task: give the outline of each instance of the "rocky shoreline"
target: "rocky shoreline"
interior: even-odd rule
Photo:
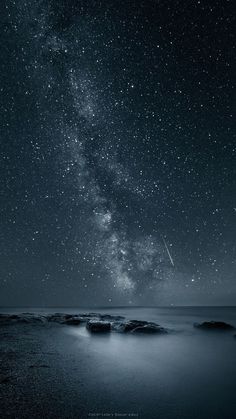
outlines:
[[[45,416],[49,419],[60,418],[88,418],[89,413],[137,412],[140,418],[150,418],[171,419],[178,417],[188,419],[193,417],[197,405],[199,414],[195,417],[207,419],[213,417],[217,419],[235,417],[235,379],[236,375],[235,356],[236,333],[232,325],[236,325],[236,312],[225,315],[224,310],[214,311],[210,310],[195,316],[186,315],[182,318],[170,310],[167,316],[145,310],[109,311],[101,308],[96,314],[92,309],[77,310],[72,314],[67,308],[44,311],[25,309],[0,312],[0,417],[8,418],[39,419]],[[207,412],[205,402],[207,396],[212,401]],[[159,415],[160,408],[164,415]]]
[[[108,314],[92,313],[69,314],[65,313],[44,314],[26,313],[19,314],[0,314],[0,325],[10,325],[19,323],[22,324],[40,325],[56,323],[61,325],[78,326],[85,326],[90,333],[106,333],[113,332],[139,334],[165,334],[170,331],[156,323],[139,320],[128,320],[122,316],[113,316]],[[208,331],[232,331],[236,329],[233,325],[219,321],[205,321],[202,323],[194,323],[193,326],[198,329]]]
[[[56,313],[46,315],[30,313],[22,313],[20,314],[0,314],[0,325],[8,325],[20,323],[23,324],[38,324],[57,323],[62,325],[77,326],[84,325],[89,332],[94,333],[118,332],[123,333],[133,333],[154,334],[167,333],[166,329],[155,323],[146,321],[132,320],[127,320],[122,316],[112,316],[107,314],[89,313],[76,314]]]

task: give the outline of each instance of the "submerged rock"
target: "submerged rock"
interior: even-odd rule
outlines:
[[[202,323],[195,323],[193,327],[205,330],[223,330],[221,331],[231,330],[235,329],[235,327],[227,323],[220,321],[206,321]]]
[[[86,327],[89,331],[93,333],[106,332],[110,332],[111,330],[111,323],[106,321],[95,320],[91,320],[87,322]]]

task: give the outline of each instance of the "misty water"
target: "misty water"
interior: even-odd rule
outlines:
[[[162,335],[135,335],[112,332],[104,335],[90,334],[83,325],[77,327],[67,326],[58,329],[60,343],[58,347],[67,363],[68,379],[73,387],[79,377],[81,385],[78,389],[77,405],[82,417],[118,417],[131,417],[163,419],[201,419],[232,419],[236,417],[236,344],[235,331],[223,332],[205,331],[194,328],[193,323],[209,320],[221,320],[236,326],[236,308],[226,307],[195,307],[173,308],[95,308],[80,309],[54,308],[46,311],[70,313],[94,312],[125,316],[128,319],[146,320],[155,322],[168,329],[169,333]],[[84,399],[89,399],[85,416],[82,415]],[[70,391],[68,387],[65,391]]]
[[[76,337],[74,344],[74,351],[83,351],[85,362],[89,362],[90,368],[90,373],[87,377],[96,400],[94,412],[108,412],[138,413],[140,417],[167,418],[231,418],[236,417],[236,400],[235,396],[236,382],[236,340],[233,333],[204,331],[193,328],[194,322],[202,322],[206,320],[223,320],[236,326],[236,309],[224,307],[220,308],[208,307],[187,308],[137,308],[91,309],[85,310],[125,316],[129,319],[136,319],[153,321],[169,329],[168,335],[150,336],[138,336],[115,333],[103,336],[92,336],[84,327],[66,329],[64,333],[69,333]],[[99,392],[96,397],[96,388]]]
[[[125,335],[114,333],[107,336],[92,336],[83,328],[72,328],[65,333],[71,333],[79,340],[74,342],[75,350],[84,351],[84,357],[88,359],[91,366],[91,376],[87,377],[109,399],[110,403],[105,402],[107,412],[114,412],[114,408],[123,412],[126,407],[127,413],[139,413],[140,417],[155,418],[236,418],[236,400],[235,396],[236,382],[236,340],[233,333],[204,331],[193,328],[193,323],[208,320],[223,320],[236,326],[236,308],[212,308],[200,307],[198,308],[137,308],[101,310],[110,314],[123,315],[130,319],[136,319],[153,321],[169,329],[169,335],[151,336],[143,336]]]

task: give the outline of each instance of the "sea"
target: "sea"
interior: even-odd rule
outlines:
[[[91,335],[84,326],[74,327],[64,327],[60,329],[61,349],[67,358],[71,384],[74,388],[78,374],[82,383],[78,393],[78,411],[82,411],[79,405],[86,393],[89,397],[90,404],[84,417],[131,417],[153,419],[236,419],[236,331],[206,331],[194,328],[194,324],[212,320],[224,321],[236,326],[236,307],[204,307],[97,307],[69,308],[63,307],[45,308],[1,309],[0,312],[19,312],[28,311],[46,313],[56,312],[71,313],[84,313],[93,312],[124,316],[128,319],[146,320],[157,323],[167,329],[169,333],[162,335],[137,335],[117,333],[102,335]]]

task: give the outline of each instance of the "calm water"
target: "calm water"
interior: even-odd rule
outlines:
[[[208,320],[223,320],[236,326],[236,308],[224,307],[192,307],[190,308],[132,308],[96,309],[92,308],[84,309],[54,309],[48,311],[73,312],[77,313],[90,311],[124,316],[130,319],[136,319],[154,321],[170,330],[169,335],[157,336],[137,336],[114,333],[104,336],[90,335],[83,326],[77,327],[67,327],[60,329],[61,343],[60,349],[74,365],[78,362],[79,368],[70,371],[70,378],[71,382],[80,376],[84,390],[80,390],[78,398],[78,406],[83,397],[83,391],[90,395],[90,405],[88,413],[98,415],[94,417],[115,417],[119,413],[127,416],[136,415],[140,418],[171,419],[203,419],[236,419],[236,339],[233,332],[211,332],[201,331],[193,328],[193,323]]]
[[[207,308],[134,308],[106,310],[112,314],[124,315],[128,318],[150,320],[170,329],[170,334],[161,336],[126,336],[118,334],[113,334],[107,337],[98,337],[90,336],[85,329],[73,329],[65,331],[77,337],[78,341],[74,343],[75,351],[83,349],[85,358],[88,356],[92,371],[90,379],[92,384],[97,384],[105,396],[101,406],[109,406],[107,401],[110,396],[110,408],[105,407],[105,411],[112,412],[116,410],[121,412],[138,413],[139,417],[156,418],[194,418],[231,419],[236,418],[236,340],[231,333],[214,333],[204,332],[193,328],[193,323],[208,320],[222,320],[236,325],[236,308]],[[94,410],[99,412],[102,408],[97,406]]]

